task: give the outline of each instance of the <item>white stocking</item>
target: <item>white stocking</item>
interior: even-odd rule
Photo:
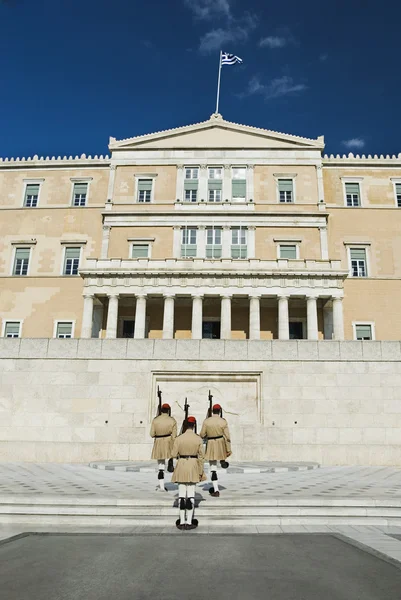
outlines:
[[[158,460],[158,468],[159,472],[162,471],[164,476],[165,466],[165,460]],[[164,478],[158,480],[160,489],[163,491],[165,490],[164,479]]]
[[[180,484],[178,486],[179,494],[179,498],[178,500],[180,509],[179,513],[180,515],[180,524],[183,525],[185,524],[185,509],[181,509],[180,504],[180,502],[182,498],[186,501],[187,493],[187,485],[185,484]]]
[[[209,461],[210,469],[211,474],[216,473],[216,478],[217,476],[217,461]],[[218,492],[219,490],[219,488],[217,478],[215,480],[211,479],[211,482],[213,486],[214,490],[214,492]]]
[[[195,499],[195,484],[191,484],[187,486],[187,498],[191,500],[193,508],[187,510],[187,514],[186,523],[190,525],[192,522],[193,517],[194,513]]]

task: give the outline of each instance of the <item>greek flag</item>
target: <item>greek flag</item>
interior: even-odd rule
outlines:
[[[243,60],[237,56],[222,51],[221,56],[221,65],[227,64],[228,65],[233,65],[237,63],[241,64],[242,62],[243,64]]]

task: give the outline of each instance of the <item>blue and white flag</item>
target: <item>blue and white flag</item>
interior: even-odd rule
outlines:
[[[221,65],[225,65],[225,64],[229,65],[233,65],[237,63],[241,64],[244,61],[239,57],[222,51],[221,56]]]

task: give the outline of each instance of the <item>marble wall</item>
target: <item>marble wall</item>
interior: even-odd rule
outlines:
[[[163,390],[163,399],[172,405],[174,415],[181,426],[183,407],[186,395],[192,412],[200,422],[206,415],[208,390],[226,408],[233,439],[233,460],[311,460],[327,465],[401,465],[401,342],[391,342],[166,340],[116,340],[0,339],[0,461],[77,462],[105,459],[147,460],[150,456],[152,440],[148,437],[150,421],[155,412],[157,385]]]

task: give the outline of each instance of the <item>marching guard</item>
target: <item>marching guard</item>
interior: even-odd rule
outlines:
[[[199,437],[207,439],[207,443],[205,459],[209,461],[212,487],[208,490],[212,497],[219,497],[220,493],[218,484],[217,467],[217,461],[220,461],[221,467],[226,468],[229,466],[225,459],[231,455],[231,443],[229,430],[227,421],[222,416],[222,409],[219,404],[215,404],[209,409],[208,416],[204,421]],[[209,392],[209,400],[212,398]]]
[[[204,471],[204,456],[203,445],[201,437],[196,434],[196,419],[192,416],[188,416],[185,420],[184,432],[176,438],[174,444],[172,452],[172,457],[177,459],[176,466],[172,478],[172,482],[178,483],[179,495],[179,513],[180,517],[176,522],[177,528],[181,530],[188,530],[195,529],[198,525],[198,520],[194,519],[195,497],[195,487],[197,483],[207,480]]]
[[[150,436],[154,438],[154,443],[151,458],[158,461],[158,477],[159,487],[161,491],[167,491],[164,485],[164,476],[166,465],[166,460],[169,460],[169,471],[172,471],[171,464],[172,448],[177,435],[177,422],[171,415],[171,408],[169,404],[165,403],[160,406],[160,414],[154,418],[151,425]]]

